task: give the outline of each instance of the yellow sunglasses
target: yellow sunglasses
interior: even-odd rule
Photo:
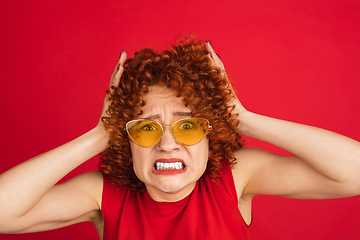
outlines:
[[[173,125],[168,124],[162,125],[156,121],[145,119],[139,119],[130,121],[126,123],[126,130],[128,134],[132,141],[140,146],[145,147],[150,147],[156,144],[161,138],[163,134],[165,126],[171,126],[173,136],[181,143],[188,146],[194,145],[200,142],[204,138],[207,133],[212,127],[207,119],[199,118],[185,118],[177,120]]]

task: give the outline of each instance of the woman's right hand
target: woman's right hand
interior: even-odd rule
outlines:
[[[102,118],[108,116],[108,114],[106,113],[111,103],[110,96],[114,91],[113,87],[115,88],[119,86],[120,80],[124,70],[123,66],[127,58],[127,53],[124,51],[126,50],[122,50],[117,64],[111,76],[108,92],[104,100],[101,116],[99,121],[98,126],[99,126],[103,127]]]
[[[109,137],[104,130],[101,119],[97,126],[81,136],[67,143],[22,163],[5,172],[0,175],[0,233],[20,233],[49,230],[62,227],[79,222],[92,220],[92,214],[99,213],[102,189],[102,174],[96,171],[82,174],[64,183],[56,185],[55,184],[68,173],[81,164],[103,151],[108,147]],[[109,92],[105,98],[101,118],[107,116],[106,112],[111,102],[109,93],[114,92],[113,86],[118,88],[121,76],[124,70],[123,66],[127,57],[126,53],[123,50],[117,65],[112,75],[109,88]]]

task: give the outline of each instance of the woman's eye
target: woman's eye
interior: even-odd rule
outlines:
[[[180,129],[187,130],[193,128],[193,124],[188,122],[184,123],[183,122],[180,126]]]
[[[141,130],[148,131],[152,131],[156,130],[156,127],[152,125],[148,124],[149,125],[146,125],[142,127],[141,126]]]

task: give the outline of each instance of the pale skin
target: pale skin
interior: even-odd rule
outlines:
[[[261,194],[298,198],[335,198],[351,196],[360,194],[360,176],[357,172],[360,167],[360,143],[356,141],[338,134],[317,128],[258,115],[245,109],[238,99],[234,99],[240,122],[236,130],[240,134],[263,140],[293,153],[289,156],[281,156],[263,150],[251,148],[243,148],[234,153],[238,163],[232,171],[239,201],[239,209],[248,225],[251,221],[251,201],[253,196]],[[100,120],[96,127],[78,138],[57,148],[33,158],[0,175],[0,233],[20,233],[41,231],[58,228],[85,221],[93,222],[102,238],[103,221],[101,213],[101,205],[103,180],[101,172],[91,172],[80,175],[62,184],[54,185],[70,171],[107,148],[109,139]],[[138,177],[144,182],[151,197],[157,201],[177,201],[188,195],[194,188],[196,182],[205,170],[208,156],[208,141],[206,137],[199,143],[193,146],[185,146],[175,140],[167,126],[162,138],[156,146],[144,148],[130,142],[133,155],[134,169]],[[171,124],[191,111],[183,105],[182,100],[175,97],[173,93],[153,86],[145,97],[148,103],[143,110],[143,118],[152,116],[163,124]],[[154,176],[150,169],[156,158],[181,157],[188,166],[188,171],[177,176]],[[120,67],[115,69],[112,75],[110,86],[118,86],[127,55],[124,51],[119,60]],[[205,46],[209,53],[209,57],[218,68],[225,68],[208,42]],[[109,105],[109,99],[105,98],[103,109],[101,116],[106,116],[105,112]]]

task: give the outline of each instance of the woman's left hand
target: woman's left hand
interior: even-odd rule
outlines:
[[[219,56],[214,50],[210,41],[207,41],[205,44],[205,48],[208,52],[208,56],[210,60],[214,65],[216,67],[220,69],[227,79],[232,91],[235,92],[231,84],[229,79],[228,79],[226,71],[223,63],[220,57]],[[234,104],[236,108],[236,112],[239,114],[238,120],[239,118],[240,123],[237,129],[240,130],[241,128],[241,119],[244,114],[244,113],[248,112],[243,106],[239,100],[236,96],[233,100],[232,104]],[[242,134],[241,132],[238,133]],[[235,94],[234,94],[235,96],[237,95]]]
[[[333,198],[354,196],[360,194],[360,177],[356,170],[360,168],[360,143],[344,136],[322,129],[267,117],[247,111],[236,96],[233,101],[240,123],[236,130],[239,134],[251,137],[277,146],[294,154],[289,156],[280,156],[263,150],[252,148],[245,148],[235,152],[235,157],[241,160],[241,165],[233,170],[233,175],[237,186],[247,186],[237,190],[241,196],[272,195],[295,198]],[[219,68],[228,79],[223,63],[212,47],[211,42],[206,42],[205,47],[209,58],[216,68]]]

